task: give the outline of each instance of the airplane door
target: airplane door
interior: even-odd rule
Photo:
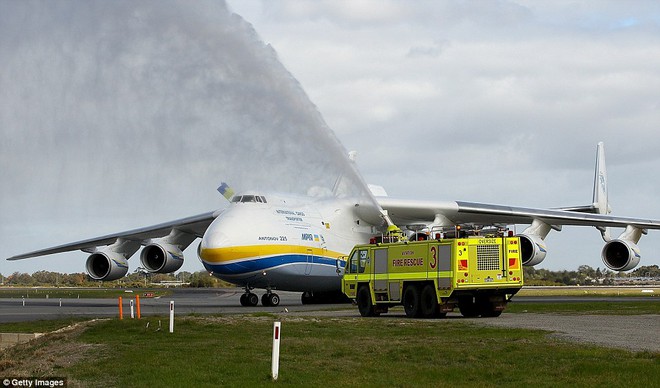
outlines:
[[[312,249],[307,249],[307,251],[306,256],[307,260],[305,268],[305,275],[310,275],[312,270],[313,262],[314,258]]]

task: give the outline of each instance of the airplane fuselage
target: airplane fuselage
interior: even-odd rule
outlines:
[[[289,197],[248,195],[236,198],[210,225],[204,235],[198,251],[201,262],[208,271],[220,279],[245,287],[292,291],[339,291],[345,257],[354,245],[367,242],[376,229],[360,219],[355,210],[355,201],[337,199],[317,200]]]

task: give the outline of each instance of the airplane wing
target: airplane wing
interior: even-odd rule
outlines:
[[[202,237],[204,232],[210,224],[217,216],[219,212],[209,212],[201,214],[142,228],[117,233],[75,242],[18,255],[9,258],[6,260],[17,260],[65,252],[79,250],[91,253],[96,252],[103,246],[115,247],[114,252],[131,251],[132,249],[131,256],[140,246],[150,242],[153,239],[166,238],[172,236],[176,236],[177,242],[188,242],[183,249],[198,237]],[[181,246],[184,244],[174,243]]]
[[[612,216],[608,214],[593,214],[584,211],[589,207],[581,207],[574,210],[556,209],[544,209],[508,206],[459,201],[451,202],[427,202],[382,198],[377,198],[381,207],[385,210],[392,221],[400,225],[423,225],[431,232],[436,228],[443,229],[452,226],[469,224],[485,226],[504,226],[514,224],[532,224],[522,232],[517,234],[520,238],[521,256],[524,265],[532,266],[541,263],[547,254],[547,248],[544,240],[552,229],[559,231],[563,225],[586,226],[596,227],[601,233],[605,243],[601,253],[602,260],[607,267],[615,271],[626,271],[635,268],[641,260],[641,253],[637,244],[643,235],[650,229],[660,229],[660,220]],[[616,238],[611,238],[609,227],[621,227],[626,229]]]
[[[393,222],[402,225],[421,225],[431,232],[435,229],[451,228],[452,226],[470,224],[477,226],[504,226],[514,224],[531,224],[519,234],[524,265],[537,265],[545,258],[547,250],[544,240],[552,229],[559,231],[563,225],[584,226],[593,226],[600,231],[605,242],[601,256],[606,266],[615,271],[624,271],[632,269],[640,262],[641,254],[637,245],[642,235],[647,233],[649,229],[660,229],[660,221],[643,218],[612,216],[608,200],[607,178],[603,142],[597,146],[592,204],[585,206],[578,206],[555,209],[545,209],[499,205],[461,201],[441,202],[392,199],[388,197],[377,197],[379,204]],[[611,238],[610,227],[626,228],[617,238]],[[418,230],[418,227],[408,229]]]
[[[420,223],[432,223],[439,215],[440,221],[450,225],[471,224],[492,225],[530,224],[537,220],[553,226],[572,225],[578,226],[611,227],[626,227],[631,226],[641,229],[660,229],[660,221],[637,218],[611,216],[604,214],[591,214],[577,211],[529,208],[460,201],[444,202],[422,201],[394,199],[387,197],[378,198],[378,202],[395,223],[402,225]]]
[[[453,202],[429,202],[391,199],[387,197],[377,197],[381,207],[388,212],[389,217],[395,222],[404,225],[408,224],[421,223],[443,226],[466,224],[489,225],[531,224],[543,224],[559,230],[562,225],[593,226],[604,232],[603,238],[607,241],[611,240],[606,228],[613,227],[633,228],[644,232],[649,229],[660,229],[660,221],[640,218],[610,216],[611,209],[609,205],[604,147],[601,141],[597,146],[592,203],[586,206],[577,206],[554,209],[545,209],[509,206],[460,201]],[[537,233],[545,238],[546,233]]]

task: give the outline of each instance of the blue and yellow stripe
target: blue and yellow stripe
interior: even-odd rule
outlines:
[[[309,264],[335,266],[338,258],[344,256],[340,253],[320,248],[307,247],[296,245],[252,245],[250,246],[238,246],[223,248],[207,248],[201,250],[200,255],[206,267],[214,273],[228,275],[237,275],[266,270],[276,267],[294,264]]]

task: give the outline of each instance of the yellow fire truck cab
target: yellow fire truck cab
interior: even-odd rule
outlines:
[[[355,246],[347,259],[342,284],[342,292],[355,301],[362,316],[374,316],[387,312],[389,307],[402,304],[408,317],[443,317],[457,306],[464,317],[498,317],[512,296],[523,286],[523,274],[520,256],[520,241],[518,237],[506,237],[502,235],[486,237],[479,236],[460,238],[375,243]]]

